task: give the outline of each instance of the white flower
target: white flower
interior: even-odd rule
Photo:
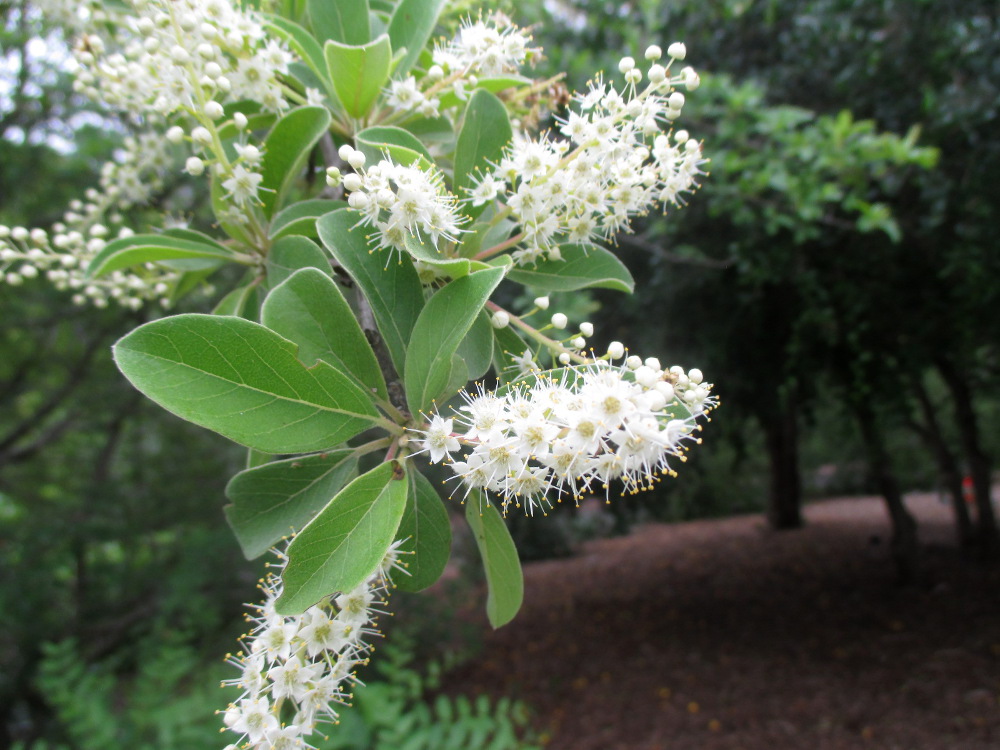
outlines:
[[[453,435],[453,420],[434,415],[425,436],[424,444],[429,453],[432,462],[437,463],[452,452],[459,450],[460,446],[457,439]]]
[[[237,164],[233,169],[232,176],[222,182],[222,186],[237,205],[242,206],[247,203],[256,201],[260,183],[264,175],[249,170],[242,164]]]
[[[271,574],[261,583],[265,601],[255,607],[257,614],[250,620],[256,625],[247,639],[244,652],[228,660],[242,672],[240,677],[223,683],[240,686],[244,694],[224,712],[225,726],[239,735],[245,749],[270,750],[277,748],[312,748],[303,738],[315,730],[319,722],[335,722],[337,717],[336,705],[348,700],[356,666],[367,661],[367,654],[371,649],[367,639],[377,632],[373,627],[377,604],[383,601],[391,569],[399,565],[398,543],[393,543],[375,572],[353,591],[327,598],[299,615],[285,617],[276,612],[275,603],[281,593],[281,577]],[[294,720],[286,726],[282,724],[281,717],[288,703]]]
[[[700,371],[685,372],[681,367],[665,372],[652,357],[647,365],[637,358],[636,368],[627,363],[617,366],[599,360],[587,365],[566,368],[556,381],[537,371],[526,379],[512,383],[499,393],[487,393],[480,386],[475,394],[463,394],[466,403],[448,423],[448,436],[471,450],[465,459],[453,461],[448,466],[464,487],[485,489],[499,496],[504,513],[512,505],[523,508],[529,513],[549,506],[548,492],[569,493],[577,500],[589,489],[606,489],[612,480],[621,480],[627,493],[647,489],[663,474],[672,474],[671,459],[682,459],[689,443],[695,441],[696,418],[716,405],[709,383],[693,384],[689,374],[702,378]],[[421,430],[426,444],[432,430],[440,431],[443,418],[436,414],[426,430]]]
[[[461,231],[460,225],[463,220],[457,209],[457,199],[445,187],[443,177],[435,170],[426,172],[416,164],[406,167],[385,159],[374,165],[345,176],[342,184],[349,193],[348,204],[362,215],[361,224],[374,227],[378,232],[379,246],[402,251],[410,238],[420,241],[429,240],[436,248],[441,241],[454,242]],[[360,153],[349,147],[341,150],[343,159],[348,160]]]

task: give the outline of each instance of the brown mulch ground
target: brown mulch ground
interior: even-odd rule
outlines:
[[[576,557],[525,565],[525,605],[513,623],[489,635],[477,658],[448,676],[449,691],[521,698],[534,708],[551,750],[753,750],[878,748],[908,750],[983,750],[1000,748],[1000,567],[962,559],[954,548],[949,510],[931,495],[914,495],[907,502],[920,521],[928,582],[919,587],[897,588],[887,549],[889,526],[880,500],[873,498],[832,499],[808,506],[806,529],[771,533],[759,516],[641,527],[628,537],[586,543]]]

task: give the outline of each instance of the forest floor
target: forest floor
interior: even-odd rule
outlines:
[[[807,506],[805,529],[771,532],[760,515],[637,528],[628,536],[585,543],[574,557],[525,565],[525,606],[511,624],[488,634],[478,655],[448,675],[448,692],[522,698],[532,709],[549,750],[835,750],[858,748],[913,750],[995,750],[1000,747],[1000,566],[967,560],[956,551],[949,508],[932,495],[910,495],[906,503],[919,520],[926,576],[921,586],[897,587],[888,551],[889,525],[878,498],[831,499]]]

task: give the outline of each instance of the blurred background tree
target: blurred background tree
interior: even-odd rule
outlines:
[[[803,439],[823,442],[822,464],[846,464],[849,450],[866,459],[864,488],[884,494],[895,528],[894,551],[904,578],[915,574],[917,547],[914,524],[901,501],[902,488],[935,485],[950,492],[960,542],[995,555],[998,531],[989,493],[996,429],[983,430],[983,420],[995,425],[997,386],[997,255],[989,226],[1000,197],[988,184],[999,165],[996,130],[1000,41],[996,4],[823,0],[808,2],[637,2],[617,4],[557,0],[533,5],[551,70],[570,70],[569,88],[583,86],[595,53],[613,71],[623,48],[638,56],[647,44],[683,39],[706,85],[690,96],[684,125],[712,146],[711,176],[692,205],[662,221],[653,216],[634,236],[619,239],[636,274],[659,279],[620,311],[623,330],[641,320],[652,339],[644,346],[718,370],[727,421],[751,417],[731,439],[753,446],[747,434],[759,429],[770,469],[766,505],[772,525],[783,529],[801,524]],[[832,416],[854,422],[853,440],[823,439]],[[972,518],[962,498],[962,476],[970,477],[976,492]],[[664,324],[649,325],[652,310]]]

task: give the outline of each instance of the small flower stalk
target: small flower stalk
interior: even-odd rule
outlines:
[[[240,738],[228,747],[261,750],[275,750],[279,748],[313,748],[306,740],[322,723],[335,724],[339,718],[336,706],[350,704],[352,686],[359,682],[355,669],[368,663],[372,636],[378,635],[375,618],[386,601],[392,568],[399,568],[397,545],[392,545],[376,572],[352,591],[330,596],[297,616],[282,616],[275,611],[275,603],[282,593],[280,573],[271,573],[259,584],[264,596],[264,603],[252,606],[258,614],[247,617],[254,627],[243,643],[243,651],[227,658],[242,674],[222,684],[239,686],[244,693],[223,712],[225,727]]]
[[[450,417],[433,415],[418,441],[433,463],[445,461],[467,494],[475,488],[497,495],[504,514],[514,507],[531,514],[538,508],[543,512],[569,494],[577,503],[586,493],[609,493],[612,481],[619,480],[630,495],[651,488],[665,475],[673,475],[672,462],[686,460],[685,454],[691,444],[699,442],[700,422],[718,403],[700,370],[662,369],[655,358],[629,357],[620,367],[600,360],[522,379],[498,391],[489,393],[480,386],[474,394],[462,393],[465,404]]]

